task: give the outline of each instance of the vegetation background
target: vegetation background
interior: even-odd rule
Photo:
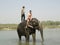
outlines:
[[[45,28],[60,28],[60,21],[42,21],[41,23],[44,29]],[[17,28],[18,24],[0,24],[0,30],[7,29],[17,30]]]

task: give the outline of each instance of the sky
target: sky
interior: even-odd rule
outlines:
[[[32,17],[35,18],[36,18],[41,21],[53,20],[54,21],[60,21],[60,0],[0,0],[0,24],[3,24],[10,23],[8,24],[15,23],[17,24],[21,22],[21,10],[22,6],[25,6],[25,15],[27,19],[27,17],[28,11],[31,10],[32,10]]]

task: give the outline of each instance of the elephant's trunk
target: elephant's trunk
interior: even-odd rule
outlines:
[[[44,41],[43,34],[43,27],[41,23],[39,21],[39,28],[42,40],[43,41]]]

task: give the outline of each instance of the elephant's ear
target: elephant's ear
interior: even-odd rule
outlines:
[[[39,26],[41,30],[43,27],[41,22],[39,20]]]
[[[40,28],[41,23],[39,20],[39,26]]]
[[[39,26],[41,22],[39,21],[38,20],[39,24]]]

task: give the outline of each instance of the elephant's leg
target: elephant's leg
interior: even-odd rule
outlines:
[[[21,40],[21,36],[19,32],[19,30],[17,30],[18,35],[19,39],[20,40]]]
[[[25,34],[26,42],[30,41],[29,40],[29,31],[25,30],[26,36]]]
[[[21,40],[21,35],[18,34],[19,40]]]
[[[21,39],[21,34],[19,37],[20,41]]]
[[[28,40],[29,42],[29,35],[27,35],[25,37],[27,42]]]
[[[34,43],[36,40],[36,34],[34,33],[33,32],[32,36]]]

